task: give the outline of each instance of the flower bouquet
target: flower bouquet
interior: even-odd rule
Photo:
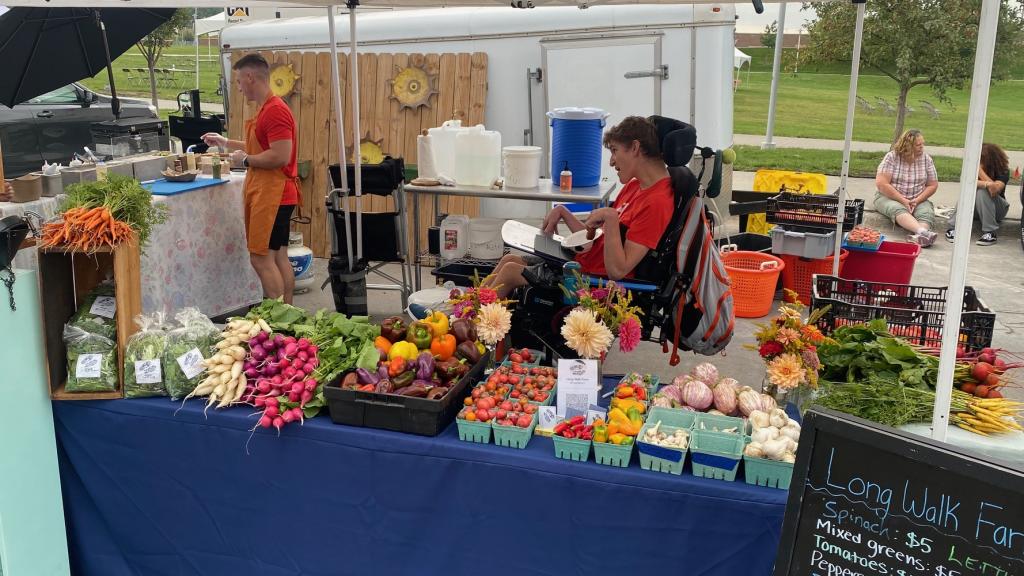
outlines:
[[[590,281],[576,272],[576,286],[585,286],[571,294],[563,285],[563,290],[577,301],[576,307],[565,317],[561,330],[561,334],[569,347],[582,358],[593,359],[603,359],[615,337],[619,337],[619,349],[624,352],[630,352],[635,349],[641,339],[641,327],[639,319],[640,309],[632,304],[632,295],[630,291],[618,285],[613,281],[600,281],[597,286],[590,286]]]
[[[515,300],[499,299],[495,288],[480,286],[479,277],[474,277],[474,287],[463,289],[453,289],[449,295],[449,303],[452,307],[452,317],[456,319],[466,319],[475,323],[479,340],[493,350],[499,343],[503,342],[511,327],[511,313],[507,306]]]
[[[829,339],[814,325],[826,311],[827,307],[813,311],[805,321],[803,317],[804,306],[792,290],[785,291],[794,302],[783,304],[779,309],[779,315],[769,322],[758,324],[759,329],[755,333],[758,344],[749,348],[756,349],[766,364],[766,375],[762,391],[775,397],[781,406],[791,400],[802,410],[802,405],[818,387],[818,374],[821,366],[816,347]]]

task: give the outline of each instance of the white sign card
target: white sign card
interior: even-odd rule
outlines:
[[[555,406],[541,406],[538,410],[538,423],[537,428],[543,430],[549,431],[553,430],[559,419],[557,415]]]
[[[157,384],[162,382],[162,376],[161,363],[159,359],[134,361],[136,381],[139,384]]]
[[[81,354],[77,359],[75,371],[75,375],[77,379],[90,378],[100,378],[101,372],[102,354]]]
[[[606,420],[607,413],[606,409],[596,405],[591,405],[588,409],[587,413],[586,424],[589,425],[593,424],[594,421],[598,419]]]
[[[204,369],[203,362],[204,358],[197,348],[194,348],[177,358],[177,362],[185,376],[191,380],[200,374]]]
[[[560,414],[568,415],[567,409],[572,408],[579,414],[585,414],[589,407],[598,403],[598,364],[597,360],[572,359],[558,359],[557,391],[557,410]]]
[[[98,296],[95,299],[89,311],[92,315],[105,317],[111,319],[115,318],[116,306],[116,300],[114,297],[106,296]]]

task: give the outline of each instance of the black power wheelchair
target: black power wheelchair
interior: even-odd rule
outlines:
[[[687,123],[658,116],[647,118],[655,124],[662,147],[662,155],[670,173],[674,195],[673,215],[656,249],[648,252],[635,269],[634,278],[616,283],[632,291],[634,304],[640,308],[641,334],[643,340],[660,343],[666,353],[675,331],[673,312],[680,296],[690,286],[691,278],[686,272],[678,273],[676,263],[678,243],[683,227],[689,201],[699,201],[708,182],[721,181],[721,155],[708,148],[698,148],[696,129]],[[511,344],[515,347],[527,347],[546,351],[551,359],[576,356],[565,344],[560,332],[562,322],[574,305],[565,303],[562,284],[543,284],[536,278],[528,277],[530,284],[511,296],[516,302],[510,335]],[[695,176],[688,166],[692,160],[698,165],[699,176]],[[561,270],[554,270],[556,278],[562,278]],[[700,157],[694,158],[694,151],[700,149]],[[707,195],[717,196],[717,189]],[[712,171],[705,174],[707,166]]]

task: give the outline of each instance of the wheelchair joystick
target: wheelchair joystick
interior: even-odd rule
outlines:
[[[563,297],[563,303],[567,305],[572,305],[577,303],[575,296],[576,292],[579,288],[577,285],[577,274],[581,269],[581,265],[575,261],[568,261],[562,266],[563,274],[563,285],[567,291]]]

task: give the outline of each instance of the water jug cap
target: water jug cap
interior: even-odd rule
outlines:
[[[566,107],[564,108],[557,108],[547,113],[548,117],[553,119],[576,120],[605,120],[610,114],[601,108],[592,108]]]

